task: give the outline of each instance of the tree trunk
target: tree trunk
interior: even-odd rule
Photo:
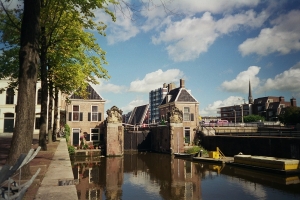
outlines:
[[[46,58],[47,52],[46,40],[45,31],[45,27],[42,27],[41,30],[41,79],[41,86],[42,84],[41,93],[41,106],[40,123],[39,142],[40,147],[41,145],[41,150],[47,151],[46,135],[47,137],[47,116],[48,112],[47,108],[48,100],[48,94],[47,65],[47,56]],[[49,140],[53,139],[51,137],[47,139]]]
[[[39,22],[40,14],[40,0],[24,0],[24,10],[21,28],[19,59],[19,82],[15,126],[8,158],[7,163],[13,165],[21,153],[28,153],[31,147],[33,135],[35,115],[36,89],[37,76],[39,61],[39,40],[40,26]],[[22,174],[26,176],[30,175],[29,165],[22,170]]]

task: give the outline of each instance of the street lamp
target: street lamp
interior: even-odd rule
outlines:
[[[236,125],[236,110],[234,108],[233,113],[234,111],[235,123],[235,127]]]

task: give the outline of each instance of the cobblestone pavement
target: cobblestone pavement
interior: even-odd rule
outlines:
[[[30,165],[30,169],[32,174],[34,174],[38,168],[42,168],[39,174],[33,183],[29,188],[25,195],[24,199],[33,200],[35,197],[39,187],[47,171],[52,159],[55,152],[59,143],[59,139],[57,141],[50,144],[47,144],[47,151],[40,151],[36,157],[29,163]],[[11,144],[12,134],[2,133],[0,135],[0,166],[5,164],[6,160],[8,156],[9,150]],[[32,147],[37,149],[38,145],[38,134],[34,134],[33,138]]]

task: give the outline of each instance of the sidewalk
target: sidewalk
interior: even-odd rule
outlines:
[[[40,173],[29,188],[25,195],[24,199],[28,200],[37,199],[78,199],[75,185],[62,186],[58,186],[59,184],[62,185],[66,183],[61,180],[74,180],[66,142],[63,138],[58,138],[58,141],[52,143],[47,145],[47,151],[40,151],[36,157],[29,163],[31,172],[33,175],[39,167],[41,169]],[[6,161],[8,154],[11,142],[12,134],[2,133],[0,135],[0,165],[4,165]],[[38,135],[34,134],[33,138],[32,147],[37,149],[38,145]],[[68,183],[73,183],[73,181],[69,181]]]

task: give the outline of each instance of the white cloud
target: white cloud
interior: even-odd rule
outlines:
[[[201,0],[201,2],[198,0],[180,1],[176,1],[164,2],[164,5],[160,4],[163,2],[160,0],[153,0],[151,5],[146,4],[142,10],[141,14],[149,19],[148,23],[152,22],[153,20],[158,18],[163,19],[166,15],[170,14],[179,15],[187,15],[191,16],[197,13],[205,12],[209,12],[217,14],[229,13],[239,8],[248,7],[254,7],[259,4],[260,0],[245,0],[241,1],[231,0]]]
[[[139,79],[132,82],[131,82],[129,91],[134,92],[139,92],[148,93],[152,90],[162,87],[164,83],[171,83],[175,81],[177,81],[184,76],[183,72],[178,69],[170,69],[166,71],[165,72],[160,69],[156,71],[146,74],[144,78],[141,80],[139,80]]]
[[[239,73],[236,78],[230,81],[224,81],[221,85],[221,89],[230,92],[237,92],[248,93],[249,91],[249,81],[250,79],[252,89],[257,87],[259,85],[260,81],[260,80],[257,76],[260,70],[260,67],[254,66],[250,66],[247,70]]]
[[[262,87],[258,89],[259,94],[260,93],[271,90],[285,91],[289,91],[294,94],[292,95],[299,96],[300,98],[300,78],[299,80],[300,74],[300,63],[299,61],[296,65],[285,71],[284,72],[277,75],[272,79],[273,78],[268,78]]]
[[[107,35],[106,37],[108,41],[109,44],[114,44],[118,42],[123,42],[128,40],[131,38],[136,36],[140,31],[138,27],[134,24],[134,22],[131,17],[132,13],[133,12],[129,9],[131,8],[126,9],[126,13],[123,13],[118,9],[111,7],[110,10],[115,10],[116,22],[112,22],[111,16],[103,12],[103,10],[99,10],[95,11],[95,16],[96,16],[95,20],[99,22],[102,22],[107,25],[107,27],[106,31]]]
[[[122,93],[127,91],[127,90],[126,86],[121,86],[113,84],[112,85],[109,81],[101,80],[97,80],[101,83],[97,85],[92,85],[95,90],[100,93],[100,95],[103,93],[109,93],[107,92],[114,93]]]
[[[279,17],[270,23],[275,26],[271,27],[273,28],[268,28],[262,29],[258,37],[250,38],[245,41],[239,46],[239,50],[243,56],[248,55],[254,53],[265,56],[266,55],[276,52],[283,54],[287,54],[292,51],[296,51],[300,50],[300,28],[299,24],[300,14],[300,10],[293,10],[287,14],[279,16]]]
[[[261,26],[268,16],[265,12],[258,14],[251,10],[246,12],[234,15],[226,15],[223,19],[215,20],[210,12],[205,12],[201,18],[193,17],[191,18],[187,17],[179,21],[173,22],[169,21],[169,23],[164,31],[160,32],[159,36],[152,37],[152,42],[155,44],[159,44],[163,43],[169,45],[166,48],[170,57],[175,61],[187,61],[192,60],[196,58],[202,53],[207,51],[210,46],[214,43],[217,38],[230,33],[238,30],[243,27],[251,28],[255,28]]]
[[[205,108],[200,110],[200,116],[203,117],[207,117],[211,116],[212,117],[218,116],[220,115],[216,112],[219,111],[219,108],[222,107],[228,106],[237,105],[244,103],[244,98],[243,97],[235,96],[231,96],[226,99],[222,101],[223,100],[218,100],[209,105]],[[248,101],[246,100],[245,100],[246,103]]]

